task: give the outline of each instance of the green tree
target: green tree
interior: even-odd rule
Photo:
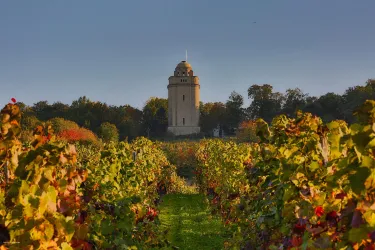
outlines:
[[[70,108],[70,106],[61,102],[56,102],[51,105],[52,118],[53,117],[58,117],[67,118],[67,115]]]
[[[168,124],[168,116],[167,118],[168,110],[168,100],[163,98],[151,97],[146,103],[143,109],[143,116],[142,118],[143,130],[146,135],[155,136],[161,136],[165,134],[167,130]]]
[[[248,109],[248,115],[250,119],[264,118],[263,119],[268,122],[271,122],[274,117],[278,114],[280,114],[284,99],[284,97],[281,93],[277,92],[273,92],[273,86],[266,84],[262,85],[252,85],[248,90],[248,98],[253,100]]]
[[[116,113],[118,114],[114,120],[114,122],[119,130],[120,139],[123,140],[127,138],[132,139],[136,137],[141,134],[142,130],[141,125],[142,127],[142,111],[129,105],[125,105],[125,106],[116,107]]]
[[[225,125],[226,115],[227,113],[225,104],[224,104],[220,102],[216,102],[212,103],[210,102],[204,104],[200,106],[200,123],[201,131],[207,134],[211,134],[213,129],[217,127],[219,125],[222,129]]]
[[[285,101],[281,112],[291,117],[295,116],[297,110],[301,110],[306,106],[308,95],[303,93],[301,89],[297,88],[293,89],[287,89],[285,96]]]
[[[63,131],[73,129],[78,129],[79,127],[80,126],[76,123],[72,121],[64,119],[65,118],[56,117],[51,119],[48,122],[52,127],[55,133],[58,134],[62,132]]]
[[[27,117],[22,117],[21,121],[21,125],[24,131],[25,130],[31,131],[33,130],[39,125],[41,124],[41,121],[35,116],[25,116]]]
[[[242,108],[244,102],[243,97],[239,94],[237,92],[233,91],[229,97],[225,105],[226,107],[226,116],[225,123],[226,127],[228,127],[229,132],[233,133],[236,128],[237,128],[239,124],[244,118],[244,111],[243,106]]]
[[[329,122],[336,119],[341,119],[343,118],[341,110],[341,105],[342,107],[343,100],[342,96],[331,92],[321,96],[311,103],[307,105],[306,106],[303,110],[303,111],[312,113],[313,114],[321,117],[324,122]]]
[[[50,105],[49,106],[48,101],[39,101],[33,105],[32,109],[38,119],[42,121],[45,121],[53,117],[52,113],[52,109]]]
[[[101,124],[98,130],[98,136],[105,142],[118,142],[119,138],[119,133],[117,127],[113,124],[106,122],[102,124]]]
[[[342,114],[347,122],[352,123],[356,121],[356,119],[353,115],[353,112],[367,100],[374,100],[375,98],[375,79],[368,79],[366,82],[365,86],[357,86],[351,87],[347,89],[342,97],[342,107],[341,105]]]

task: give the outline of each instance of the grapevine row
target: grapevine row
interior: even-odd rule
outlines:
[[[355,113],[359,122],[348,126],[344,121],[336,121],[326,124],[319,118],[308,113],[298,113],[294,119],[282,115],[275,118],[270,126],[262,120],[257,120],[257,134],[261,140],[259,143],[239,144],[217,140],[206,140],[201,142],[196,154],[198,163],[196,172],[199,186],[209,199],[213,211],[221,215],[226,224],[234,225],[237,229],[232,239],[225,243],[229,249],[374,249],[375,239],[375,101],[368,101]]]
[[[99,150],[84,146],[75,146],[62,142],[54,136],[51,127],[38,126],[34,132],[34,141],[30,144],[23,144],[19,139],[21,128],[20,124],[21,112],[15,101],[6,105],[1,111],[0,156],[0,249],[141,249],[162,246],[168,244],[159,229],[157,204],[163,194],[178,189],[178,179],[174,168],[155,144],[144,138],[139,138],[131,143],[108,144]]]

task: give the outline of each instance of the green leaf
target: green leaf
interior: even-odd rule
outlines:
[[[46,237],[47,235],[47,240],[51,240],[53,236],[54,232],[54,226],[52,224],[48,223],[45,226],[45,232],[44,230]]]
[[[73,250],[73,249],[68,243],[64,242],[61,244],[61,249],[64,250]]]
[[[375,166],[374,164],[374,160],[371,157],[364,155],[362,156],[362,160],[361,164],[362,163],[361,165],[364,167],[366,167],[371,168]]]
[[[283,198],[284,202],[286,202],[290,200],[291,199],[296,196],[297,191],[295,187],[290,185],[286,186],[284,190],[285,190],[284,193]]]
[[[366,211],[363,215],[363,217],[371,227],[374,227],[375,225],[375,215],[374,211],[368,210],[370,211]]]
[[[114,226],[112,225],[110,220],[106,219],[107,220],[103,220],[101,224],[101,231],[103,235],[107,235],[111,234],[114,230]]]
[[[354,243],[361,242],[363,240],[368,238],[367,234],[370,232],[365,228],[361,227],[359,228],[353,228],[349,231],[349,235],[348,237],[349,241],[353,242]]]
[[[326,197],[327,193],[323,192],[319,193],[314,196],[314,199],[316,203],[316,205],[321,206],[323,205],[326,199]]]
[[[118,224],[117,222],[117,228],[122,229],[123,229],[129,232],[132,228],[132,222],[129,217],[125,217],[127,218],[123,218]]]
[[[52,176],[53,171],[52,168],[48,168],[44,170],[44,177],[50,181],[54,181],[54,178]]]
[[[319,163],[315,161],[311,162],[311,164],[309,165],[309,169],[313,172],[320,168]]]
[[[356,172],[356,173],[349,176],[350,185],[352,189],[352,191],[358,195],[362,194],[361,193],[365,188],[365,182],[368,177],[369,177],[370,173],[371,173],[369,169],[364,167],[360,167]]]

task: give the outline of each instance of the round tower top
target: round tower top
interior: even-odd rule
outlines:
[[[191,65],[186,61],[181,61],[176,67],[174,72],[174,76],[193,76],[193,71]]]
[[[182,61],[177,65],[176,69],[190,69],[192,68],[190,64],[186,61]]]

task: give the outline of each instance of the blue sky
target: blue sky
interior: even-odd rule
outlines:
[[[253,84],[272,84],[277,91],[283,92],[288,88],[298,87],[309,94],[318,96],[327,92],[343,93],[347,87],[363,84],[368,78],[375,78],[375,19],[373,15],[375,0],[305,0],[241,0],[237,1],[219,0],[212,1],[194,0],[187,1],[171,0],[78,0],[53,1],[49,0],[0,1],[0,104],[5,104],[12,96],[30,105],[40,100],[61,101],[68,104],[84,94],[91,99],[114,105],[129,104],[141,108],[150,96],[167,97],[168,80],[178,62],[184,60],[186,48],[195,74],[200,77],[202,102],[225,101],[233,89],[247,98],[247,89]]]

